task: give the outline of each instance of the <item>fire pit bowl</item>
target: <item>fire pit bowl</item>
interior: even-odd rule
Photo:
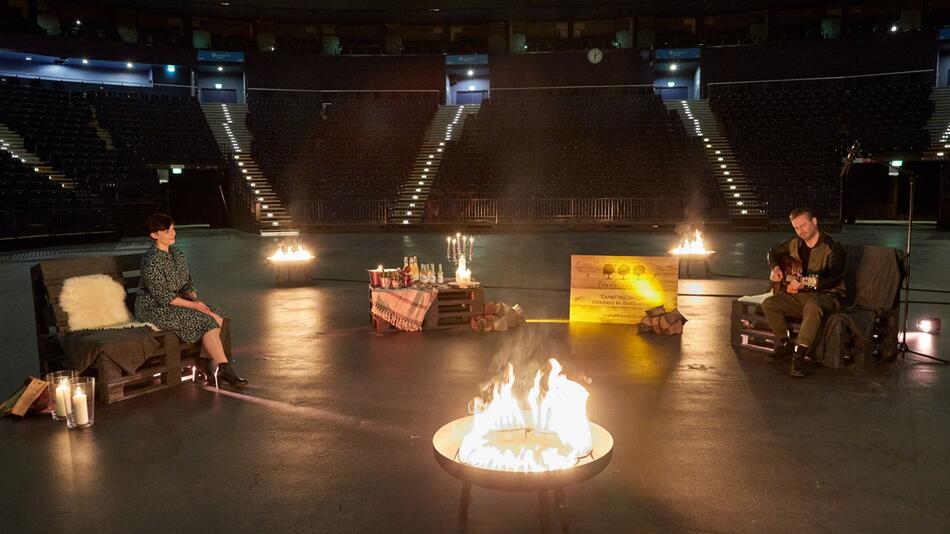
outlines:
[[[614,443],[611,435],[606,429],[594,423],[590,423],[593,440],[593,448],[590,454],[579,459],[576,465],[565,469],[531,472],[498,470],[466,464],[458,459],[458,451],[463,438],[471,431],[474,420],[474,416],[467,416],[453,421],[440,428],[433,437],[433,446],[436,459],[442,468],[455,478],[476,486],[505,491],[524,491],[528,492],[549,490],[579,483],[594,477],[608,465],[611,458]]]
[[[566,498],[563,491],[565,487],[589,480],[605,469],[611,460],[614,443],[613,438],[607,430],[593,422],[589,423],[592,436],[592,449],[589,454],[578,459],[576,464],[568,468],[542,471],[509,471],[480,467],[464,463],[457,457],[463,439],[472,429],[475,416],[467,416],[450,422],[439,429],[432,438],[435,459],[445,471],[463,483],[458,515],[459,529],[466,528],[468,507],[471,500],[471,485],[497,490],[521,492],[537,492],[539,501],[541,532],[550,532],[549,492],[553,490],[563,532],[569,532]]]

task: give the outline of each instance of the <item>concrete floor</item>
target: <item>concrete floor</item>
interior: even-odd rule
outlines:
[[[453,533],[460,483],[443,472],[434,460],[429,439],[442,424],[466,414],[466,405],[500,360],[510,355],[554,355],[591,378],[589,416],[612,432],[617,444],[609,467],[595,479],[567,489],[573,532],[950,532],[950,369],[911,358],[860,373],[822,369],[803,381],[788,378],[785,366],[765,364],[761,353],[734,352],[728,343],[729,297],[680,297],[680,307],[690,321],[682,338],[639,337],[631,326],[535,323],[515,332],[488,334],[437,332],[377,335],[370,331],[365,283],[323,281],[277,287],[263,259],[273,242],[233,231],[183,230],[178,235],[203,298],[233,314],[236,366],[252,383],[239,394],[187,385],[110,406],[97,405],[94,429],[76,433],[43,417],[1,420],[0,532],[200,532]],[[593,234],[524,234],[476,237],[475,275],[488,286],[489,299],[523,304],[530,318],[567,318],[570,253],[663,255],[674,239],[670,234],[597,233]],[[144,239],[117,244],[22,252],[0,256],[3,307],[0,313],[0,391],[11,391],[37,367],[28,268],[38,260],[72,254],[98,254],[143,250]],[[363,280],[366,267],[400,262],[404,254],[437,261],[445,242],[440,235],[340,234],[307,236],[317,258],[316,277]],[[538,529],[536,497],[475,488],[470,513],[470,532],[531,532]],[[764,253],[783,233],[725,233],[710,236],[716,273],[765,277]],[[950,289],[950,235],[923,226],[916,234],[914,287]],[[762,293],[764,280],[723,278],[680,282],[681,294]],[[844,242],[903,246],[901,227],[852,227],[837,236]],[[918,335],[912,339],[919,349],[950,356],[948,337]],[[911,315],[934,314],[950,325],[947,305],[914,305]],[[917,300],[950,302],[949,294],[916,293]]]

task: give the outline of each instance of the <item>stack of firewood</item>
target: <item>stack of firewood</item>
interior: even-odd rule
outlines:
[[[524,310],[518,305],[509,306],[502,302],[486,302],[484,309],[484,315],[471,318],[470,325],[473,330],[479,332],[503,331],[523,325],[526,321]]]
[[[651,333],[663,335],[675,335],[682,334],[684,324],[688,321],[678,310],[674,310],[667,312],[663,306],[659,306],[654,308],[647,310],[645,315],[637,325],[638,333]]]

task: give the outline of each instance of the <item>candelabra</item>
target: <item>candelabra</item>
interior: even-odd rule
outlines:
[[[465,236],[458,232],[454,237],[450,236],[446,238],[447,243],[446,258],[454,264],[458,266],[460,258],[464,258],[466,263],[471,263],[473,257],[474,237],[470,236]]]

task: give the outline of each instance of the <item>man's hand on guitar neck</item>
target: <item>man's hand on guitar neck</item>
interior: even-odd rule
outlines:
[[[781,282],[783,279],[783,274],[780,268],[777,266],[772,268],[770,276],[770,281],[775,282]]]

